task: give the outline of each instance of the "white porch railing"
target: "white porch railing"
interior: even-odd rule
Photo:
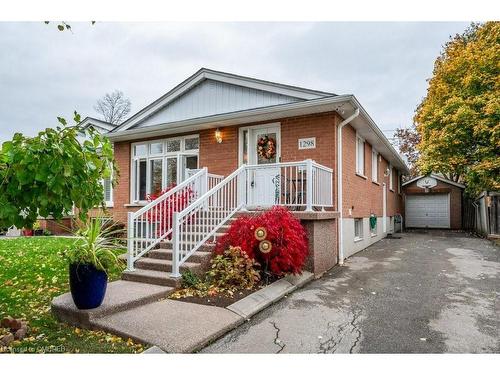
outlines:
[[[333,170],[310,160],[305,161],[281,163],[253,165],[247,165],[247,181],[246,194],[247,198],[246,205],[263,207],[277,205],[282,205],[297,209],[304,208],[309,211],[312,211],[314,207],[323,209],[329,207],[333,207]]]
[[[173,217],[171,213],[180,211],[201,196],[207,191],[210,179],[206,168],[203,168],[192,175],[183,182],[135,212],[128,212],[128,219],[127,236],[128,240],[127,265],[128,270],[133,270],[135,261],[146,253],[162,240],[170,236],[172,232]]]
[[[206,168],[188,171],[185,181],[134,213],[128,213],[128,269],[133,270],[135,261],[157,245],[160,241],[172,238],[172,276],[179,277],[180,266],[201,246],[214,236],[218,229],[225,223],[239,210],[248,207],[270,207],[276,205],[281,205],[296,209],[312,210],[333,207],[333,170],[310,160],[300,162],[278,163],[259,165],[243,165],[225,178],[221,176],[208,173]]]
[[[175,278],[180,276],[179,272],[181,264],[185,262],[199,247],[209,240],[224,223],[236,212],[245,206],[244,190],[242,189],[246,184],[246,166],[244,165],[225,178],[213,188],[179,213],[174,213],[173,239],[172,270],[172,274]]]
[[[309,160],[301,162],[279,163],[264,165],[243,165],[180,212],[173,214],[172,245],[172,274],[175,278],[180,276],[180,267],[196,250],[210,239],[224,223],[228,220],[239,210],[247,206],[264,206],[282,205],[311,211],[315,208],[323,209],[327,207],[333,207],[333,170]]]

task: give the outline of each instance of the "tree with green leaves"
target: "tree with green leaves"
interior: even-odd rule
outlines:
[[[80,116],[75,112],[75,125],[69,126],[64,118],[58,118],[60,125],[54,128],[47,128],[34,137],[28,137],[16,132],[11,141],[4,142],[0,149],[0,226],[11,226],[31,228],[39,215],[43,217],[51,216],[58,221],[75,207],[81,219],[85,220],[89,210],[100,205],[104,208],[102,179],[110,176],[113,169],[115,169],[112,145],[109,140],[90,127],[83,128],[80,124]]]
[[[429,81],[428,93],[417,109],[414,121],[421,138],[418,148],[420,155],[418,165],[423,173],[438,172],[455,181],[465,182],[468,193],[475,194],[484,190],[500,190],[500,22],[488,22],[482,25],[472,24],[463,34],[450,38],[434,65],[433,76]]]

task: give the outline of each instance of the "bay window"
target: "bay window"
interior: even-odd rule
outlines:
[[[172,138],[132,144],[131,177],[131,202],[143,202],[147,200],[149,195],[156,195],[166,188],[175,184],[182,182],[187,176],[187,170],[198,169],[199,137],[191,135],[189,136]]]

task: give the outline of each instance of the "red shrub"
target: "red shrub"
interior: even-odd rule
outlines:
[[[305,263],[308,253],[308,245],[306,233],[299,220],[294,217],[286,208],[275,206],[269,211],[253,217],[245,216],[238,218],[231,226],[226,234],[219,239],[216,245],[215,252],[219,255],[230,246],[238,246],[252,258],[256,260],[265,267],[267,265],[268,270],[273,274],[280,275],[291,273],[295,274],[300,273]],[[267,232],[266,240],[270,241],[272,245],[272,250],[268,253],[262,253],[259,248],[260,241],[255,236],[255,230],[260,227],[264,227]]]
[[[157,209],[148,211],[147,216],[148,221],[156,223],[157,236],[160,236],[171,229],[173,221],[173,213],[182,211],[185,208],[190,204],[194,196],[193,190],[189,187],[186,189],[182,189],[167,198],[165,203],[159,205]],[[157,194],[150,194],[147,198],[149,202],[154,201],[155,200],[175,187],[177,185],[173,184]],[[167,238],[171,238],[171,234],[169,234]]]

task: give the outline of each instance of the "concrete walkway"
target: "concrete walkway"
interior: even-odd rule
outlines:
[[[386,239],[348,259],[345,267],[335,269],[328,275],[312,283],[255,316],[249,321],[203,350],[207,353],[445,353],[500,353],[499,329],[500,325],[499,285],[498,278],[500,270],[499,248],[487,241],[462,234],[442,231],[438,232],[404,234],[402,239]]]
[[[165,352],[170,353],[189,353],[200,349],[212,341],[245,322],[250,317],[312,280],[313,274],[306,272],[296,276],[288,276],[258,290],[225,308],[190,303],[177,300],[166,299],[174,288],[121,280],[109,283],[103,304],[96,309],[78,310],[74,304],[70,293],[63,294],[52,301],[52,311],[57,319],[84,328],[101,330],[115,334],[124,338],[131,338],[139,342],[155,346],[149,353]]]

